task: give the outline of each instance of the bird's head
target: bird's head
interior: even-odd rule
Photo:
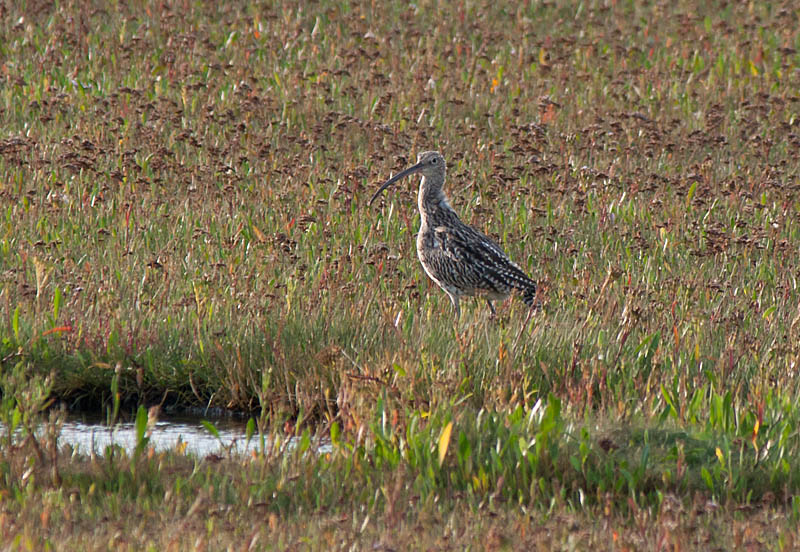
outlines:
[[[437,183],[439,187],[443,184],[445,175],[446,167],[444,157],[437,151],[427,151],[419,154],[417,163],[395,175],[383,184],[370,199],[369,204],[371,205],[380,194],[390,186],[402,178],[415,173],[421,173],[429,183]]]

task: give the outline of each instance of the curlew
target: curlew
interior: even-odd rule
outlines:
[[[392,177],[379,188],[370,200],[370,206],[384,190],[402,178],[415,173],[422,173],[418,196],[418,206],[421,218],[421,223],[416,243],[418,257],[427,275],[448,294],[455,309],[456,319],[460,318],[459,297],[481,295],[485,296],[492,315],[497,315],[492,301],[505,299],[514,291],[521,292],[523,301],[531,308],[535,305],[536,283],[527,276],[517,264],[510,260],[501,247],[493,240],[474,228],[463,223],[449,204],[443,190],[447,166],[443,157],[438,151],[429,151],[419,154],[417,163]]]

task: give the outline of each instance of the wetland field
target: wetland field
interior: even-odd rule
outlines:
[[[796,2],[587,1],[319,2],[79,1],[0,2],[0,549],[9,550],[789,550],[800,547],[800,15]],[[447,296],[424,273],[415,253],[418,179],[408,177],[367,206],[379,184],[434,148],[448,160],[446,191],[460,218],[494,238],[539,285],[542,308],[531,314],[519,297],[500,304],[493,319],[484,301],[464,298],[458,322]],[[160,412],[206,410],[243,415],[249,449],[198,456],[182,445],[156,449],[149,438]],[[134,425],[133,448],[74,449],[60,437],[67,410]]]

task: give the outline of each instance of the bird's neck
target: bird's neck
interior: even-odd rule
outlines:
[[[429,218],[438,216],[436,214],[455,214],[444,193],[441,184],[431,183],[423,176],[420,186],[418,197],[418,205],[421,216],[423,226],[426,226]]]

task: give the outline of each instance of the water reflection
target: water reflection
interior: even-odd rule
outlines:
[[[244,422],[224,419],[210,421],[219,432],[219,440],[203,426],[199,418],[176,418],[170,417],[158,421],[149,433],[150,445],[158,451],[172,449],[183,443],[187,454],[194,454],[200,456],[223,453],[229,449],[237,453],[248,453],[258,448],[259,444],[258,434],[247,444]],[[119,422],[112,429],[104,425],[100,419],[94,419],[83,416],[69,416],[63,426],[59,440],[60,445],[70,444],[81,453],[88,454],[94,449],[95,454],[102,455],[109,444],[121,445],[130,454],[136,446],[134,422]]]

